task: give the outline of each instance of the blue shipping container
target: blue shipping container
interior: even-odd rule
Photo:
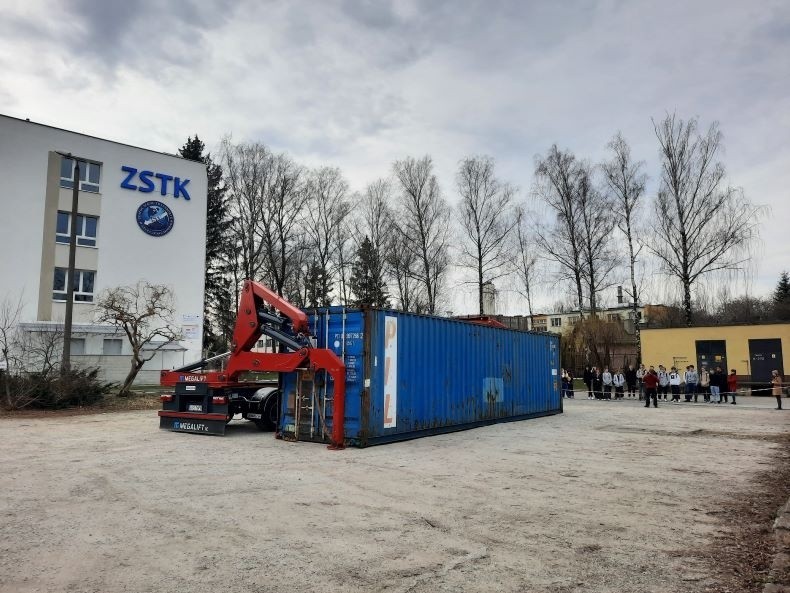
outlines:
[[[385,310],[330,308],[312,311],[309,321],[318,347],[329,347],[346,362],[345,435],[347,444],[363,446],[465,429],[497,422],[525,419],[562,412],[559,378],[559,339],[557,335],[495,328],[458,320]],[[282,375],[283,395],[279,430],[286,439],[328,442],[332,424],[333,382],[323,371],[300,370]]]

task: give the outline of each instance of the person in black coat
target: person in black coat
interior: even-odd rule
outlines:
[[[603,380],[601,371],[595,367],[593,369],[592,383],[594,395],[595,399],[603,399]]]
[[[629,397],[636,397],[636,390],[637,378],[636,371],[632,365],[629,365],[627,369],[624,373],[625,378]]]
[[[588,399],[593,399],[593,392],[592,383],[593,373],[591,367],[588,365],[586,365],[583,374],[583,381],[587,388],[588,392]]]

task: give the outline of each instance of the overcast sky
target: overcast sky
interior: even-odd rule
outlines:
[[[606,142],[619,130],[631,142],[634,156],[646,161],[653,194],[660,164],[651,120],[674,110],[681,118],[699,117],[702,127],[719,120],[727,149],[724,157],[731,183],[742,187],[749,198],[772,209],[763,227],[754,292],[768,293],[781,270],[790,268],[790,4],[786,0],[736,1],[424,1],[238,1],[70,0],[62,2],[0,0],[0,113],[172,153],[195,132],[213,149],[228,132],[237,140],[260,140],[308,165],[326,164],[341,167],[354,189],[389,173],[393,159],[432,154],[443,191],[455,203],[454,171],[460,158],[471,153],[494,156],[500,176],[519,186],[525,198],[533,183],[534,157],[555,143],[595,162],[604,156]],[[549,304],[562,296],[547,288],[541,300]],[[460,298],[447,306],[463,310],[469,300]],[[519,304],[503,294],[503,305],[512,311]]]

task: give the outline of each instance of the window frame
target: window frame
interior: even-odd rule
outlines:
[[[74,303],[93,303],[95,298],[96,270],[75,269],[75,275],[79,277],[77,284],[74,291]],[[68,287],[69,277],[67,268],[55,267],[53,273],[52,300],[58,302],[67,302]],[[59,270],[63,273],[63,289],[57,289],[55,281]],[[89,292],[84,290],[86,283],[87,274],[92,274],[92,290]]]
[[[80,169],[79,190],[91,193],[101,193],[101,176],[102,164],[92,161],[79,160],[81,165]],[[70,159],[65,156],[61,156],[60,173],[60,179],[59,184],[61,188],[72,189],[74,183],[75,159]],[[71,161],[70,176],[64,178],[64,166],[67,161]],[[97,181],[92,181],[93,173],[95,173]]]
[[[77,356],[82,356],[86,355],[86,350],[87,342],[86,338],[82,337],[72,337],[70,341],[70,351],[72,355]],[[81,348],[82,352],[78,352]]]
[[[123,354],[123,338],[104,338],[102,344],[102,356],[115,356]],[[119,352],[108,352],[107,346],[108,342],[117,343],[120,345]]]
[[[551,320],[551,324],[550,322],[551,327],[562,327],[562,318],[560,317],[552,317]]]
[[[77,246],[98,248],[98,241],[99,217],[78,213],[77,218],[78,226],[76,240]],[[58,232],[58,225],[56,222],[56,235],[55,239],[56,243],[70,245],[71,219],[71,213],[67,211],[58,210],[57,216],[66,215],[67,229],[66,234]],[[89,219],[95,220],[95,237],[85,233]]]

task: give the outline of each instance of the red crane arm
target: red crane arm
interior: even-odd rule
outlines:
[[[300,309],[296,307],[261,283],[249,279],[244,281],[240,297],[232,344],[232,353],[237,354],[251,350],[261,336],[260,323],[258,312],[262,303],[266,303],[285,315],[291,322],[294,332],[298,333],[309,334],[307,315]]]

